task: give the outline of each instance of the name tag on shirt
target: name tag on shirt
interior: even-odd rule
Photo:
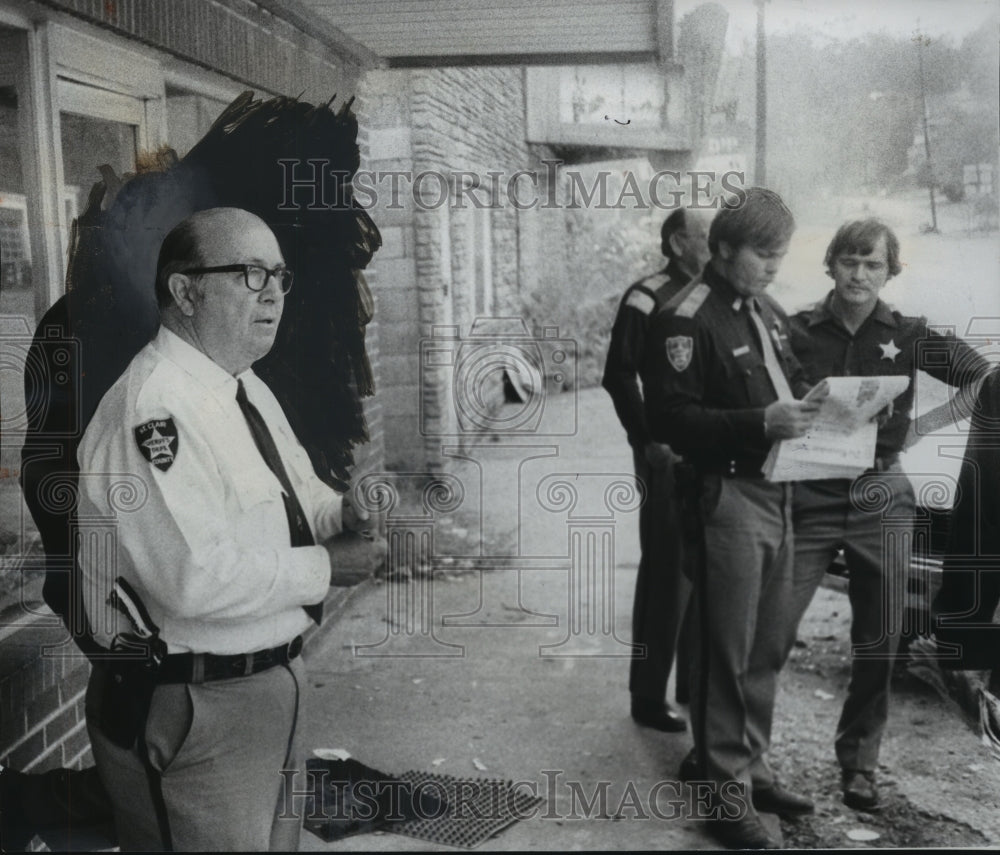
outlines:
[[[746,345],[733,349],[732,353],[734,357],[738,357],[746,354],[750,352],[749,346]]]

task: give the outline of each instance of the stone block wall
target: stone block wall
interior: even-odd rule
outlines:
[[[543,172],[541,151],[526,144],[524,69],[513,67],[478,67],[367,72],[362,81],[363,102],[370,129],[371,176],[367,178],[375,188],[372,214],[387,240],[378,258],[380,324],[382,331],[383,386],[380,395],[385,408],[386,463],[391,468],[433,472],[442,467],[441,444],[455,442],[456,419],[452,369],[444,365],[428,365],[421,357],[421,347],[433,341],[435,328],[456,327],[460,338],[467,336],[474,318],[518,315],[522,284],[538,264],[539,242],[523,239],[534,212],[517,210],[505,193],[509,179],[520,170]],[[498,405],[504,392],[498,371],[483,391],[486,400]],[[477,182],[481,189],[473,191],[479,205],[461,189]],[[545,190],[525,184],[525,199]]]

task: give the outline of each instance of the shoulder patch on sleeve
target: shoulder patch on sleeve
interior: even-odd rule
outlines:
[[[178,450],[178,433],[172,417],[167,417],[148,421],[135,427],[134,432],[135,441],[142,455],[153,465],[163,471],[167,471],[175,460]]]
[[[676,306],[675,315],[679,317],[692,318],[701,307],[708,296],[711,290],[709,285],[703,282],[699,282],[689,291],[678,294],[679,301]]]
[[[625,305],[633,308],[639,311],[643,314],[648,315],[652,312],[656,305],[655,299],[649,294],[634,288],[627,297]]]
[[[668,361],[675,371],[680,372],[684,371],[691,363],[693,352],[693,338],[690,336],[682,336],[671,336],[666,339],[666,353]]]

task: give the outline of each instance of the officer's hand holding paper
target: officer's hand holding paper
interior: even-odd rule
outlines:
[[[788,400],[780,399],[771,403],[766,409],[764,416],[765,433],[768,439],[782,440],[801,437],[810,429],[821,409],[822,403],[828,393],[828,388],[825,381],[821,381],[801,400]]]
[[[908,387],[910,380],[904,376],[885,376],[859,377],[828,377],[810,391],[803,401],[816,400],[821,394],[821,387],[826,386],[826,393],[809,429],[802,437],[781,440],[774,444],[764,466],[764,474],[770,481],[792,481],[828,478],[853,478],[871,467],[874,463],[877,432],[876,416]]]

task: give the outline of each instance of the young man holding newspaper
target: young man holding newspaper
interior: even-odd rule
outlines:
[[[798,624],[833,557],[842,547],[847,565],[852,616],[852,665],[850,683],[835,739],[845,805],[862,810],[877,810],[879,803],[875,774],[881,737],[886,724],[893,659],[898,646],[911,550],[911,533],[915,505],[913,489],[898,460],[913,430],[910,423],[917,367],[956,388],[975,385],[990,366],[962,340],[930,331],[926,318],[903,316],[878,298],[887,281],[901,271],[898,238],[888,226],[874,218],[844,223],[829,245],[824,261],[835,287],[822,301],[790,319],[791,346],[811,383],[830,377],[900,377],[910,382],[879,416],[872,467],[858,476],[803,480],[797,483],[794,506],[795,554],[792,609],[789,616],[786,655],[795,641]]]

